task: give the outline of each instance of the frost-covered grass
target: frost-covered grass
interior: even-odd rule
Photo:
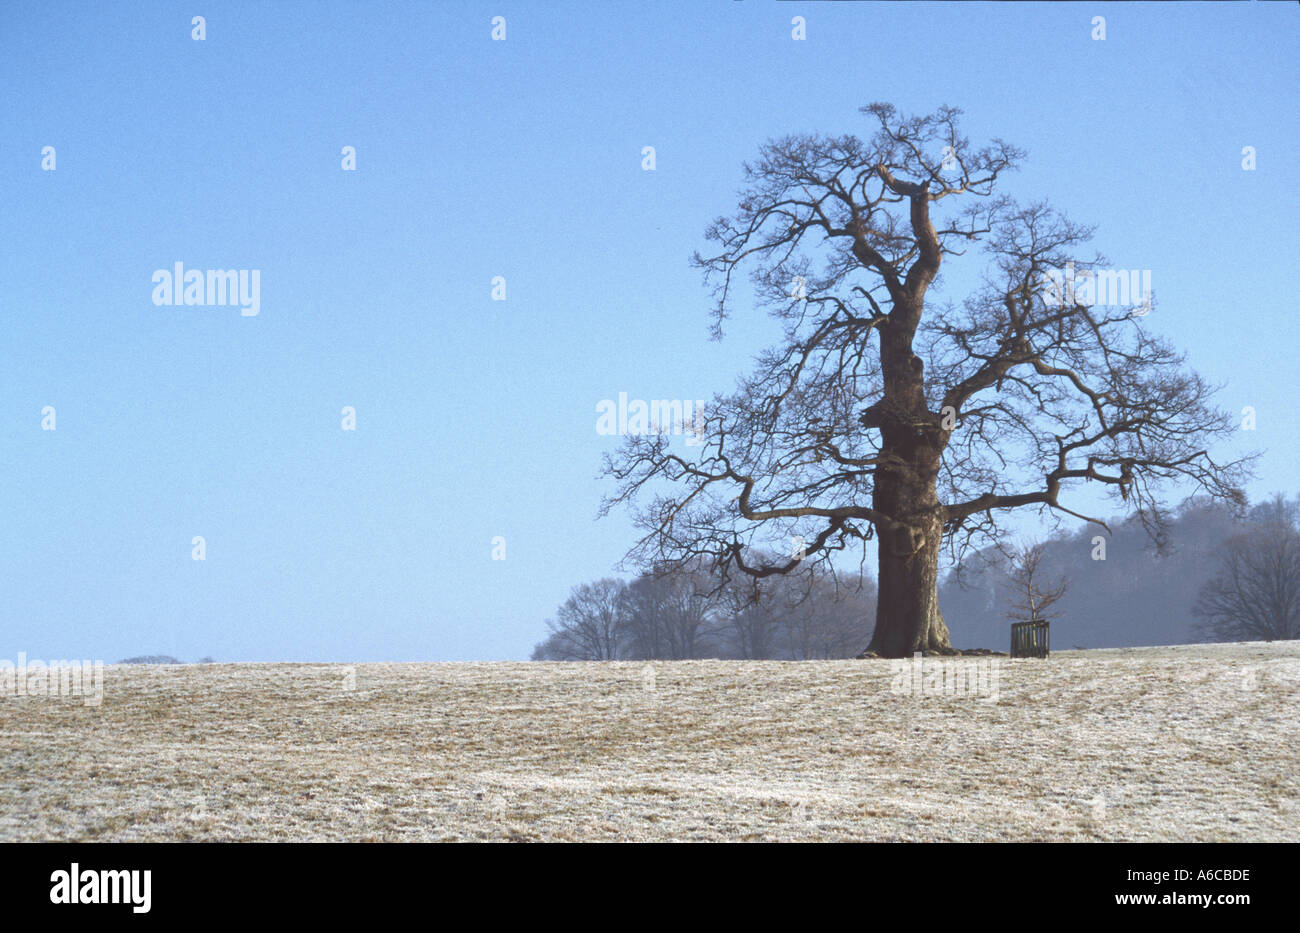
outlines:
[[[355,666],[352,690],[344,667],[327,665],[112,666],[106,669],[103,706],[88,709],[76,698],[0,697],[0,839],[7,840],[1057,840],[1300,840],[1300,642],[1055,653],[1049,660],[1001,661],[998,697],[898,695],[889,661],[785,662],[366,664]]]

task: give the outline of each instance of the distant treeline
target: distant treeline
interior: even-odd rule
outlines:
[[[1052,644],[1055,649],[1179,644],[1213,640],[1300,637],[1300,501],[1277,497],[1236,516],[1226,507],[1192,499],[1168,520],[1159,548],[1136,517],[1110,522],[1111,533],[1091,525],[1044,540],[1040,572],[1048,579],[1069,579],[1067,593],[1053,606]],[[874,625],[876,588],[873,580],[810,578],[805,574],[730,581],[724,586],[700,570],[657,576],[646,573],[629,583],[612,577],[577,586],[547,625],[549,634],[533,651],[533,660],[685,659],[698,658],[773,659],[826,659],[854,657],[868,645]],[[1009,631],[1008,609],[1016,599],[1012,560],[992,548],[969,557],[960,576],[949,571],[939,589],[940,603],[955,647],[1007,650]],[[1238,620],[1228,624],[1214,612],[1254,565],[1263,568],[1240,603],[1264,606],[1260,625]]]
[[[123,659],[116,663],[123,664],[137,664],[170,665],[182,664],[187,663],[169,655],[142,655]],[[196,663],[203,664],[213,663],[212,657],[206,657],[201,659]]]
[[[856,579],[851,588],[827,578],[811,579],[806,576],[775,576],[758,582],[737,579],[718,589],[716,581],[701,572],[662,575],[644,574],[630,583],[610,577],[578,586],[547,625],[551,634],[534,649],[532,660],[616,660],[719,658],[752,659],[827,659],[852,657],[866,648],[874,624],[875,586],[869,578],[859,590]]]

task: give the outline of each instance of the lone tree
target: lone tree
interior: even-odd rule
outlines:
[[[628,558],[657,566],[707,560],[719,579],[830,569],[838,552],[878,545],[878,603],[870,650],[887,658],[953,650],[936,597],[942,545],[957,559],[977,545],[999,540],[998,519],[1006,510],[1027,507],[1097,522],[1063,504],[1063,492],[1080,482],[1100,483],[1139,512],[1150,531],[1163,521],[1155,486],[1171,480],[1189,483],[1212,497],[1240,503],[1245,461],[1217,464],[1204,445],[1231,430],[1230,418],[1210,405],[1211,388],[1184,367],[1184,358],[1141,326],[1150,305],[1127,294],[1123,303],[1096,304],[1096,284],[1127,284],[1097,273],[1106,260],[1075,255],[1092,236],[1041,202],[1022,207],[996,193],[998,179],[1021,160],[1022,152],[999,139],[977,150],[958,132],[959,111],[946,107],[926,117],[905,117],[885,103],[861,109],[877,125],[871,138],[798,134],[768,142],[755,164],[746,164],[738,211],[713,223],[705,235],[718,249],[694,259],[714,293],[714,338],[735,309],[739,279],[749,271],[759,302],[781,325],[782,335],[730,395],[718,396],[694,426],[697,445],[674,448],[665,434],[634,435],[604,466],[619,484],[602,509],[634,501],[634,518],[644,534]],[[945,262],[977,247],[986,254],[982,283],[960,306],[926,299]],[[753,556],[779,540],[791,558],[766,562]]]
[[[1041,564],[1047,550],[1044,542],[1026,544],[1012,549],[1009,560],[1009,587],[1012,597],[1007,617],[1013,621],[1032,621],[1045,620],[1058,616],[1059,612],[1047,613],[1048,609],[1058,602],[1067,592],[1069,584],[1068,578],[1063,575],[1053,580],[1047,579],[1045,569]]]

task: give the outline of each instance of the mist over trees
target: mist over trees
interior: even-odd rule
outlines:
[[[1050,616],[1055,647],[1103,648],[1300,637],[1300,496],[1290,501],[1279,495],[1241,512],[1204,498],[1190,500],[1168,517],[1164,538],[1154,544],[1139,516],[1112,521],[1103,551],[1098,545],[1099,530],[1091,525],[1010,551],[989,547],[966,561],[962,574],[947,573],[938,589],[947,615],[961,624],[954,634],[955,647],[1008,650],[1011,616],[1021,617],[1027,608],[1026,555],[1032,560],[1036,616]],[[828,659],[856,657],[871,641],[877,589],[869,576],[860,591],[826,576],[776,576],[755,581],[733,576],[722,584],[698,566],[691,573],[642,574],[630,582],[609,578],[577,586],[547,625],[550,634],[533,650],[533,660],[758,659]]]
[[[1100,533],[1092,526],[1044,540],[1038,572],[1045,581],[1069,577],[1069,588],[1052,606],[1052,644],[1061,649],[1183,644],[1213,640],[1241,640],[1267,637],[1237,629],[1209,630],[1195,613],[1202,585],[1221,577],[1225,554],[1271,541],[1278,531],[1269,518],[1275,506],[1263,502],[1239,516],[1226,504],[1193,498],[1169,517],[1161,545],[1154,544],[1137,516],[1110,522],[1112,534],[1104,536],[1105,550],[1100,553],[1096,541]],[[962,623],[953,640],[958,647],[988,647],[1006,651],[1009,639],[1008,611],[1018,591],[1006,558],[992,547],[975,555],[960,579],[949,573],[939,591],[947,613]]]

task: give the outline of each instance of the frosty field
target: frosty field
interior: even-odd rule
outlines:
[[[961,659],[998,664],[997,697],[896,692],[900,680],[889,661],[529,663],[302,665],[108,666],[101,707],[87,707],[76,697],[0,697],[0,840],[1077,840],[1300,841],[1300,642],[1061,652],[1047,660]]]

